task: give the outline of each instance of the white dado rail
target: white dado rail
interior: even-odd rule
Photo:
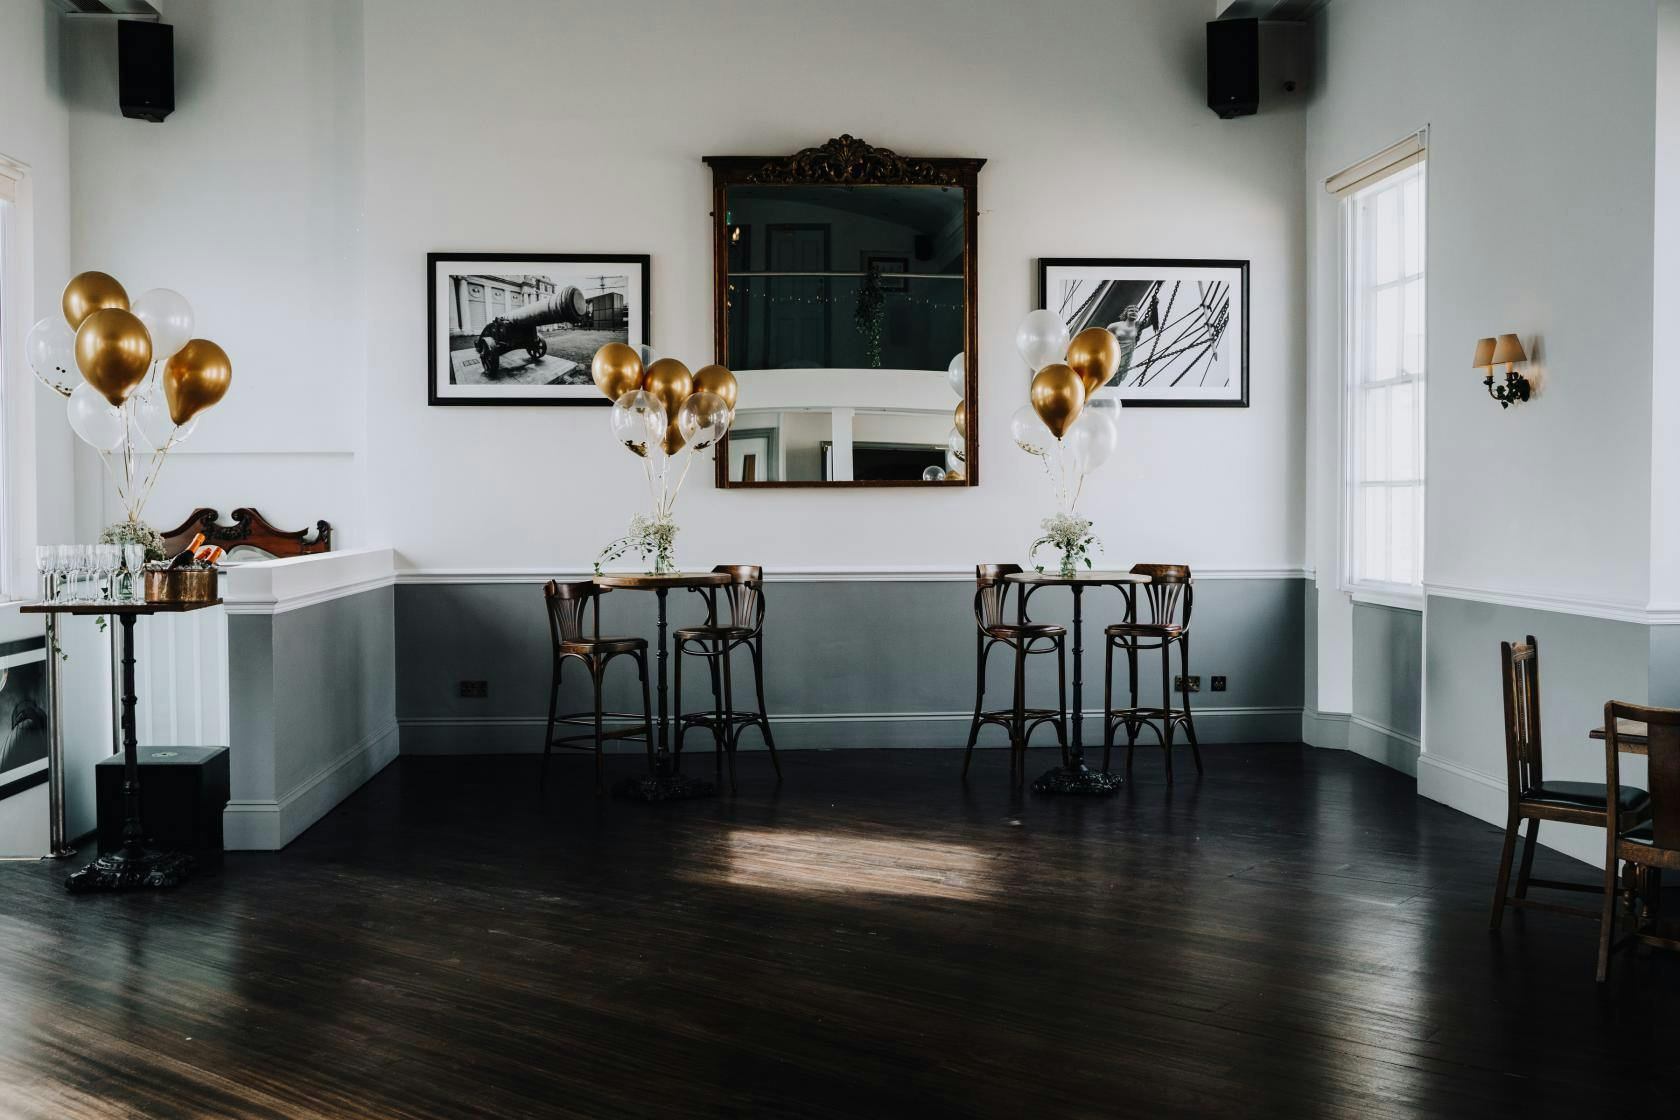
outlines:
[[[394,603],[395,553],[390,548],[365,548],[304,557],[231,564],[223,574],[224,608],[145,619],[138,636],[139,735],[144,744],[228,745],[231,753],[232,798],[224,816],[224,845],[231,850],[277,850],[319,818],[396,756]]]

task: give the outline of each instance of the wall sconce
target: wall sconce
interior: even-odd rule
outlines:
[[[1485,385],[1491,398],[1498,401],[1503,409],[1518,401],[1527,402],[1531,395],[1531,384],[1525,376],[1514,371],[1513,364],[1527,361],[1527,356],[1517,335],[1508,333],[1495,338],[1481,338],[1476,345],[1473,368],[1486,369]],[[1493,366],[1502,361],[1505,365],[1504,384],[1496,387]]]

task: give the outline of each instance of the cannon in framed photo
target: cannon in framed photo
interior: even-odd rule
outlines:
[[[486,377],[498,377],[501,357],[514,350],[524,349],[534,363],[547,353],[547,343],[538,330],[548,326],[580,327],[590,323],[591,309],[589,302],[578,287],[569,286],[547,299],[530,303],[504,316],[497,317],[485,325],[474,344],[482,362]]]

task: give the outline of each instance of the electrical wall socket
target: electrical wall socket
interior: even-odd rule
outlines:
[[[1174,676],[1174,690],[1182,693],[1186,691],[1194,693],[1200,692],[1201,686],[1201,679],[1199,675],[1192,675],[1188,677]]]
[[[1222,675],[1216,675],[1211,678],[1211,691],[1216,692],[1223,692],[1227,690],[1227,677]]]
[[[461,698],[484,699],[488,698],[488,682],[483,680],[461,680],[459,694]]]

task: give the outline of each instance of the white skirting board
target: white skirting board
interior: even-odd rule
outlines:
[[[224,846],[225,850],[278,850],[321,818],[399,755],[400,728],[394,723],[364,738],[327,766],[319,770],[276,801],[230,801],[224,812]]]

